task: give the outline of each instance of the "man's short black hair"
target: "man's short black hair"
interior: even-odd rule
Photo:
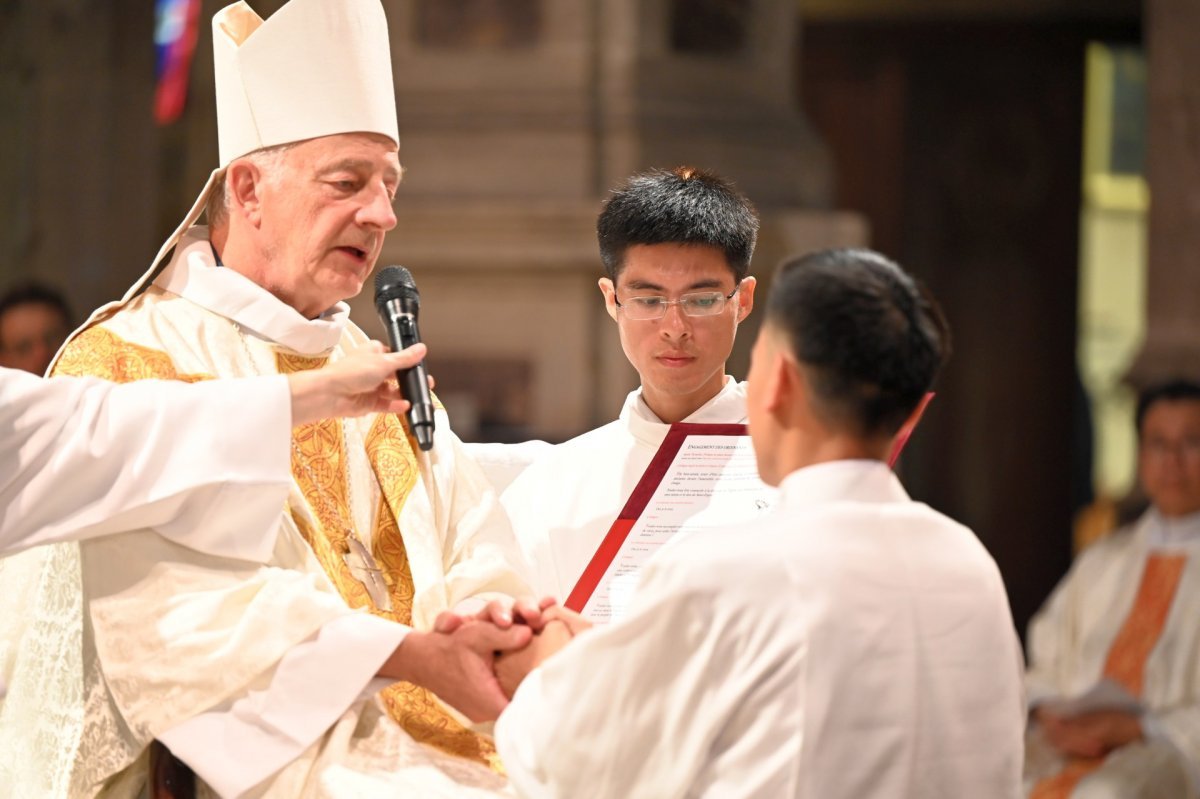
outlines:
[[[873,251],[862,249],[835,249],[808,254],[783,264],[773,282],[768,302],[767,323],[782,333],[804,370],[814,395],[814,408],[828,418],[864,436],[896,433],[929,389],[949,354],[949,330],[944,317],[931,296],[894,262]]]
[[[52,308],[60,313],[66,327],[71,327],[73,323],[73,314],[63,294],[55,289],[45,284],[34,281],[29,281],[11,287],[0,299],[0,319],[11,309],[25,304],[41,304]]]
[[[673,170],[654,170],[636,175],[612,193],[604,205],[597,222],[597,232],[601,256],[608,277],[615,282],[623,266],[626,249],[635,245],[674,244],[708,245],[721,249],[738,282],[747,275],[756,240],[759,223],[753,204],[730,184],[714,174],[689,167],[679,167]]]
[[[1200,402],[1200,383],[1191,380],[1181,379],[1175,379],[1148,387],[1139,394],[1135,418],[1136,429],[1139,437],[1142,435],[1143,421],[1150,408],[1155,404],[1161,401],[1195,401]]]

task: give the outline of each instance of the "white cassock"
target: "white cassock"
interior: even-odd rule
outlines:
[[[500,496],[531,569],[537,594],[567,598],[649,465],[670,427],[649,410],[639,389],[630,393],[617,420],[558,445],[536,459]],[[728,376],[719,394],[684,420],[688,423],[737,424],[746,423],[745,385]]]
[[[289,458],[291,400],[286,378],[279,376],[257,380],[235,380],[190,386],[160,380],[122,386],[94,379],[59,378],[45,379],[18,370],[0,370],[0,555],[47,543],[146,528],[199,551],[249,560],[265,560],[273,549],[281,508],[291,484]]]
[[[526,593],[519,550],[487,480],[467,458],[439,409],[434,451],[415,456],[394,421],[370,416],[316,429],[316,437],[292,439],[295,456],[313,446],[322,455],[297,472],[286,507],[280,506],[280,533],[268,565],[202,554],[145,529],[79,544],[83,597],[83,716],[76,749],[33,753],[47,762],[67,764],[70,794],[136,796],[146,783],[147,745],[158,738],[220,795],[318,796],[367,795],[474,796],[476,788],[500,788],[503,782],[485,767],[417,743],[382,710],[375,673],[402,640],[408,626],[349,608],[299,527],[321,536],[342,532],[323,513],[336,508],[379,559],[385,557],[370,536],[409,565],[412,627],[428,628],[439,611],[473,600]],[[317,320],[306,319],[234,270],[216,267],[205,228],[191,228],[153,285],[68,343],[58,365],[89,372],[119,362],[127,376],[165,370],[182,380],[274,374],[292,362],[338,357],[368,343],[342,303]],[[69,668],[45,662],[52,681],[70,681]],[[38,718],[35,709],[8,714],[17,725]],[[389,459],[368,460],[367,451],[390,453]],[[405,485],[402,502],[387,492]]]
[[[1085,549],[1030,624],[1028,639],[1030,666],[1025,680],[1031,706],[1052,697],[1073,697],[1084,693],[1101,680],[1111,646],[1128,615],[1138,591],[1148,555],[1179,554],[1187,556],[1161,635],[1145,662],[1142,693],[1144,741],[1130,744],[1110,755],[1099,769],[1079,782],[1072,797],[1119,796],[1125,799],[1196,796],[1200,763],[1200,622],[1200,514],[1169,520],[1150,509],[1138,522]],[[1063,766],[1035,727],[1028,740],[1027,788]]]
[[[659,552],[646,567],[628,618],[586,631],[527,677],[496,725],[497,743],[515,790],[523,797],[673,797],[857,799],[1011,799],[1019,794],[1025,716],[1020,650],[1000,573],[972,531],[908,497],[889,467],[878,461],[842,461],[803,468],[785,478],[779,507],[763,521],[735,529],[700,531]]]
[[[479,466],[498,494],[502,493],[537,459],[546,455],[553,450],[554,445],[542,440],[532,440],[523,442],[510,444],[500,443],[463,443],[470,456]]]

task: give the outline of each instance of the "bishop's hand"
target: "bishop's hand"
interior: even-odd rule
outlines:
[[[472,621],[447,632],[410,631],[393,654],[379,671],[379,676],[410,682],[430,690],[473,722],[494,721],[508,703],[508,698],[502,690],[493,670],[496,654],[524,648],[532,635],[530,627],[515,624],[504,630],[486,622]]]

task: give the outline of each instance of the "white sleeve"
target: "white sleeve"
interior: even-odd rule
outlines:
[[[690,585],[652,566],[648,567],[629,616],[621,622],[587,631],[527,676],[494,727],[497,747],[513,787],[525,799],[579,796],[673,796],[695,781],[709,758],[711,744],[735,698],[719,677],[731,664],[736,648],[720,645],[722,625],[712,619],[714,596],[706,586]]]
[[[541,440],[532,440],[513,444],[491,443],[464,443],[465,450],[480,467],[498,495],[503,493],[535,460],[553,450],[553,445]]]
[[[183,722],[156,736],[178,758],[190,766],[220,797],[239,796],[277,772],[315,743],[359,698],[372,695],[392,682],[374,675],[400,644],[409,628],[371,615],[357,613],[325,623],[313,637],[291,649],[257,688]]]
[[[41,378],[8,369],[0,370],[0,553],[8,553],[34,545],[146,528],[201,552],[260,562],[270,557],[290,482],[288,443],[291,425],[290,394],[285,376],[188,384],[154,381],[118,385],[86,378]]]

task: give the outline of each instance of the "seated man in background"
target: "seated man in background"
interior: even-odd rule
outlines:
[[[758,469],[766,482],[782,489],[773,515],[733,529],[697,531],[663,549],[647,564],[626,619],[589,630],[587,622],[562,609],[529,648],[498,661],[502,685],[516,694],[497,724],[497,744],[517,793],[527,797],[812,797],[822,799],[1009,799],[1019,792],[1025,710],[1021,688],[1021,655],[999,569],[972,531],[910,498],[886,463],[894,436],[928,392],[949,348],[941,312],[897,265],[868,250],[833,250],[806,256],[784,266],[773,284],[765,323],[754,348],[746,396]]]
[[[61,293],[36,282],[30,282],[13,288],[0,298],[0,367],[19,369],[39,375],[45,374],[53,357],[73,327],[73,321],[70,309]]]
[[[652,171],[633,177],[606,201],[596,226],[605,275],[599,282],[606,308],[618,327],[624,352],[639,374],[642,387],[630,393],[617,420],[549,449],[513,481],[501,497],[533,572],[536,593],[566,599],[666,436],[671,423],[745,423],[745,387],[724,372],[739,325],[753,309],[756,280],[748,272],[758,230],[758,217],[749,200],[715,175],[682,166],[672,171]]]
[[[1139,480],[1152,505],[1136,523],[1085,550],[1029,625],[1027,689],[1032,710],[1026,779],[1031,797],[1195,797],[1200,766],[1200,574],[1200,382],[1176,381],[1148,389],[1139,399],[1137,414]],[[1128,694],[1126,702],[1063,708],[1055,700],[1082,696],[1104,681]]]

